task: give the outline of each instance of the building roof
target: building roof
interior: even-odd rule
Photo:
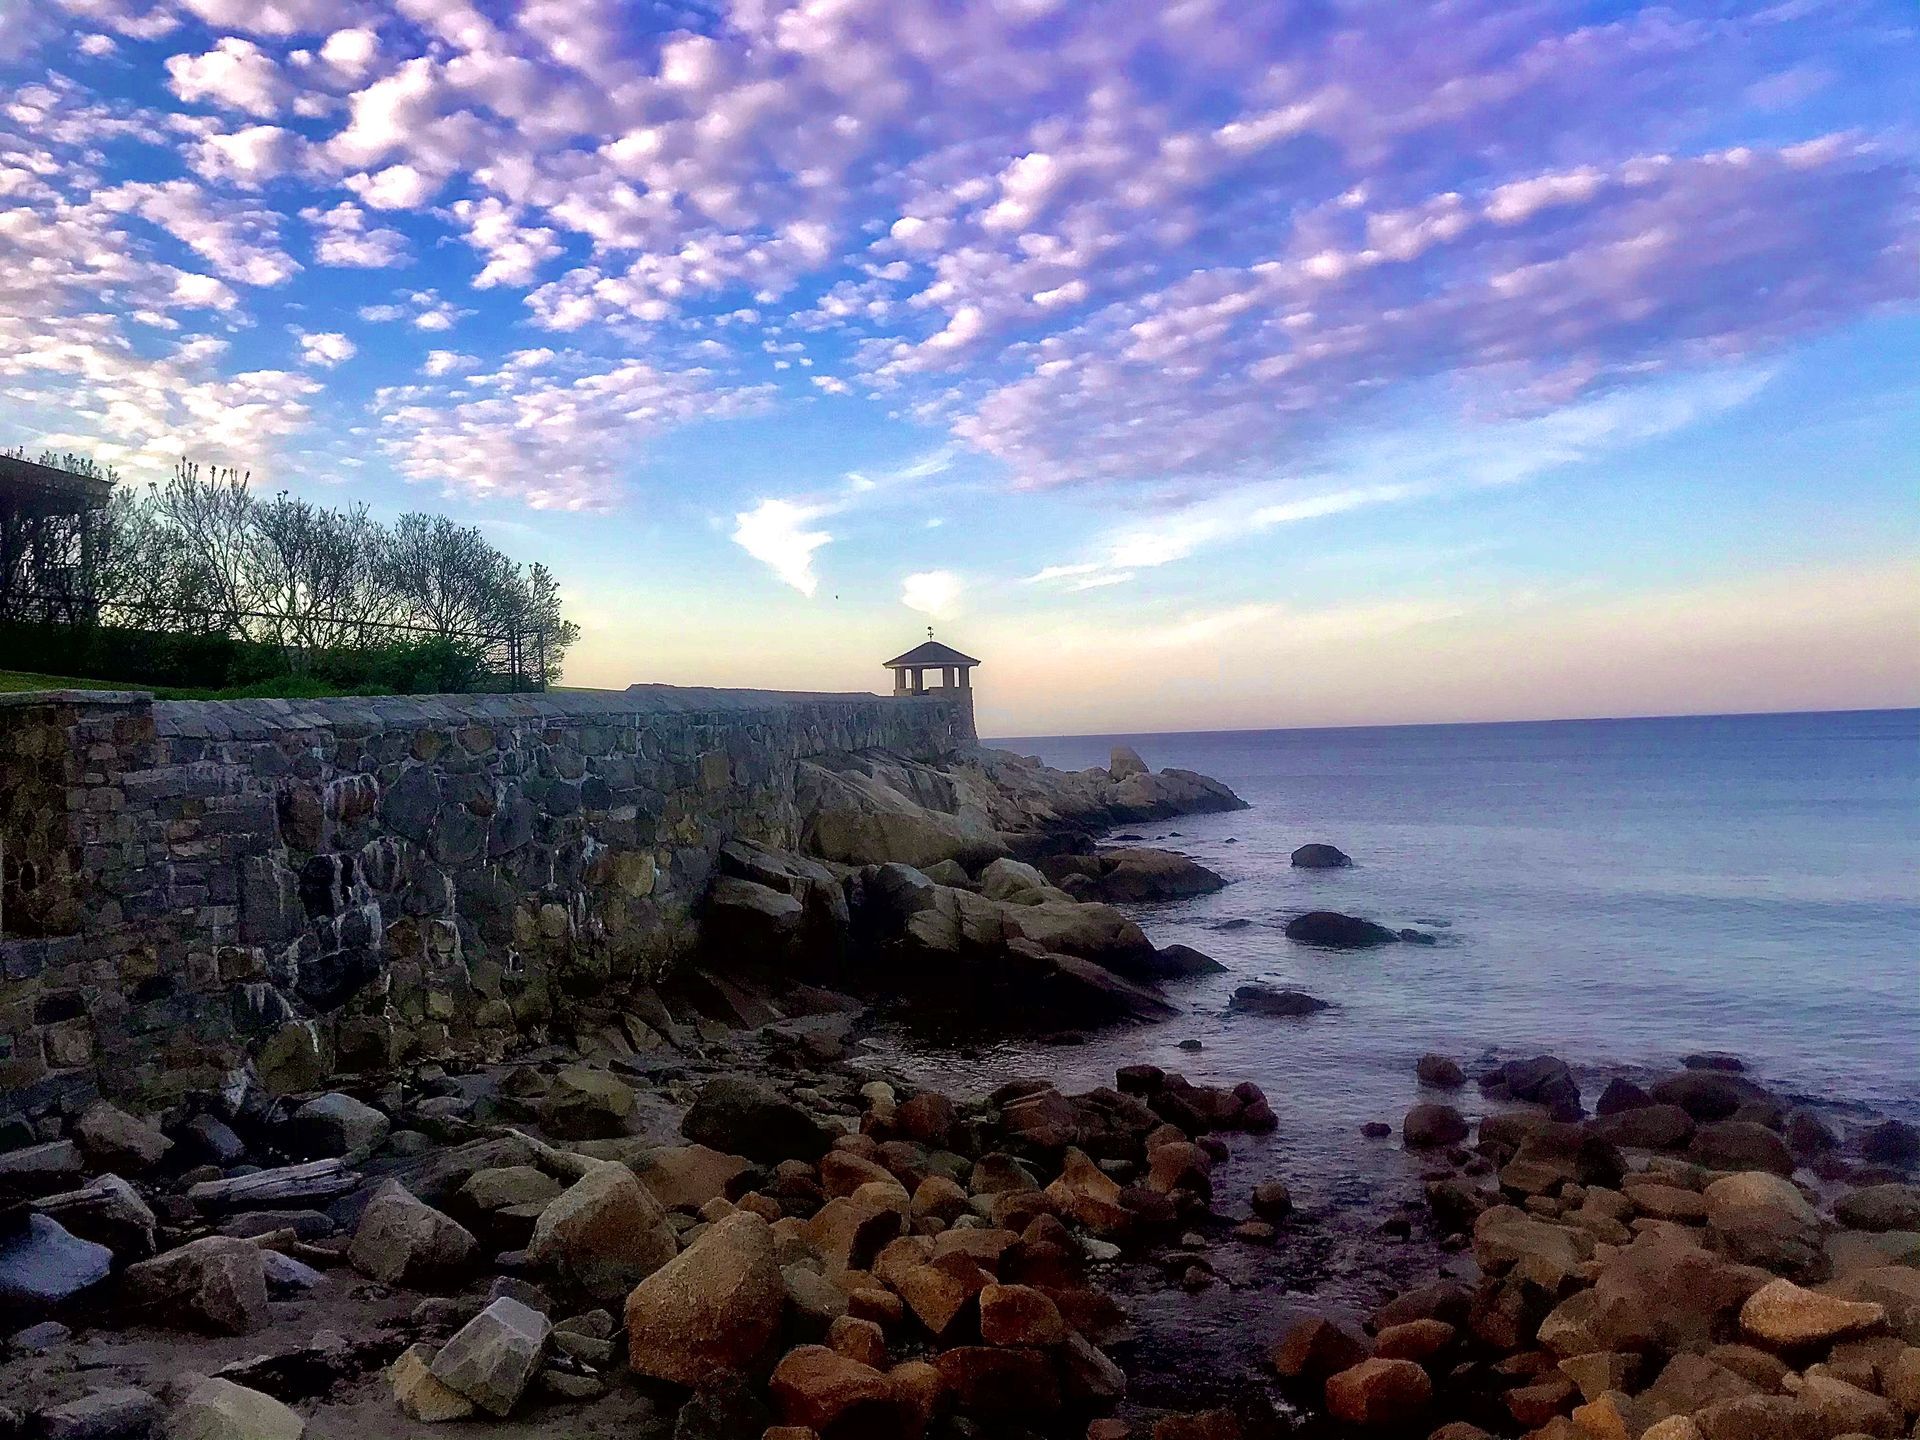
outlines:
[[[25,509],[41,513],[72,513],[105,503],[113,488],[110,480],[78,475],[62,469],[46,466],[14,456],[0,454],[0,497]]]
[[[977,666],[982,662],[939,642],[930,639],[911,650],[884,663],[884,668],[895,669],[899,668],[947,666]]]

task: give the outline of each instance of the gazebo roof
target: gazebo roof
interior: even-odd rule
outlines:
[[[79,475],[10,455],[0,455],[0,498],[39,513],[74,513],[105,504],[114,487],[110,480]]]
[[[939,642],[930,639],[911,650],[884,663],[884,668],[894,669],[918,667],[977,666],[982,662]]]

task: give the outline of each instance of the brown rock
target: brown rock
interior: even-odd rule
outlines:
[[[1407,1360],[1368,1359],[1327,1379],[1326,1386],[1327,1409],[1339,1420],[1358,1427],[1405,1430],[1418,1420],[1430,1407],[1433,1396],[1432,1383],[1424,1370]]]
[[[1383,1330],[1375,1337],[1374,1354],[1377,1358],[1409,1360],[1423,1365],[1451,1345],[1458,1334],[1455,1327],[1443,1321],[1427,1319],[1412,1321]]]
[[[1061,1175],[1047,1187],[1045,1193],[1059,1213],[1102,1235],[1124,1232],[1132,1223],[1132,1213],[1121,1201],[1122,1186],[1102,1171],[1085,1153],[1070,1147],[1065,1154]]]
[[[1055,1302],[1042,1291],[1023,1285],[989,1284],[978,1293],[981,1337],[988,1345],[1038,1347],[1043,1348],[1064,1344],[1070,1332]]]
[[[1335,1374],[1357,1365],[1371,1354],[1371,1346],[1365,1338],[1338,1322],[1322,1317],[1312,1317],[1295,1323],[1271,1355],[1274,1370],[1282,1377],[1318,1383]]]
[[[827,1336],[827,1345],[837,1353],[876,1369],[885,1369],[889,1362],[885,1334],[876,1322],[843,1314],[831,1323]]]
[[[1828,1344],[1840,1338],[1869,1331],[1886,1322],[1885,1306],[1870,1302],[1854,1301],[1806,1290],[1784,1279],[1775,1279],[1758,1290],[1742,1304],[1739,1318],[1742,1331],[1752,1339],[1779,1351]]]
[[[1244,1428],[1234,1413],[1223,1408],[1190,1414],[1165,1417],[1157,1423],[1153,1432],[1153,1440],[1243,1440]]]
[[[1693,1160],[1708,1168],[1733,1171],[1756,1170],[1766,1171],[1785,1177],[1792,1175],[1796,1162],[1782,1137],[1763,1125],[1743,1120],[1725,1120],[1702,1126],[1695,1135],[1688,1152]]]
[[[968,1310],[969,1306],[992,1280],[968,1257],[955,1255],[912,1267],[901,1276],[897,1288],[903,1301],[930,1333],[937,1337],[946,1335]]]
[[[628,1298],[625,1310],[630,1365],[637,1373],[693,1387],[718,1374],[752,1368],[770,1348],[779,1333],[786,1296],[785,1282],[776,1261],[771,1230],[759,1217],[741,1211],[712,1225],[686,1250],[642,1281]]]
[[[634,1162],[632,1168],[640,1182],[664,1208],[696,1211],[715,1198],[724,1198],[730,1186],[752,1166],[746,1159],[697,1144],[654,1149]]]
[[[826,1434],[844,1422],[849,1433],[890,1435],[906,1411],[887,1375],[824,1346],[808,1345],[790,1350],[773,1371],[768,1389],[783,1420]]]

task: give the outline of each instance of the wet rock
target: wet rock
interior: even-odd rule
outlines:
[[[89,1160],[96,1166],[126,1174],[140,1173],[160,1163],[173,1143],[155,1127],[103,1101],[96,1101],[85,1110],[74,1125],[74,1137]]]
[[[40,1315],[105,1279],[111,1271],[114,1257],[109,1247],[76,1237],[47,1215],[28,1215],[24,1227],[0,1239],[0,1314]]]
[[[1333,845],[1315,842],[1300,846],[1291,853],[1290,864],[1298,868],[1322,869],[1350,867],[1353,863],[1348,855]]]
[[[1291,920],[1284,929],[1287,937],[1297,943],[1332,949],[1368,948],[1396,942],[1400,939],[1398,933],[1373,921],[1332,911],[1310,911]]]
[[[1270,1223],[1278,1223],[1292,1213],[1293,1201],[1289,1188],[1281,1182],[1265,1182],[1253,1188],[1251,1200],[1252,1208],[1256,1216]]]
[[[549,1339],[548,1317],[515,1299],[503,1297],[494,1300],[443,1345],[430,1367],[432,1377],[489,1414],[504,1417],[513,1409],[533,1378]]]
[[[1059,1212],[1098,1234],[1106,1235],[1124,1232],[1132,1223],[1131,1213],[1122,1202],[1122,1187],[1083,1152],[1069,1147],[1064,1159],[1061,1175],[1047,1187],[1045,1194]]]
[[[150,1393],[137,1387],[123,1386],[99,1391],[40,1412],[38,1434],[45,1440],[133,1440],[152,1435],[164,1412],[161,1403]]]
[[[306,1430],[305,1420],[273,1397],[224,1379],[212,1378],[200,1381],[166,1418],[167,1440],[302,1440]]]
[[[1899,1120],[1887,1120],[1869,1129],[1861,1138],[1861,1153],[1870,1161],[1903,1171],[1913,1170],[1920,1162],[1920,1128]]]
[[[685,1251],[642,1281],[626,1300],[625,1315],[630,1365],[637,1373],[691,1386],[726,1371],[749,1368],[768,1351],[779,1332],[788,1290],[777,1262],[772,1232],[759,1216],[740,1211],[713,1224]]]
[[[1686,1070],[1662,1080],[1651,1087],[1650,1096],[1655,1102],[1677,1105],[1700,1123],[1709,1123],[1730,1118],[1748,1101],[1764,1097],[1765,1092],[1749,1080],[1722,1072]]]
[[[1236,988],[1229,1005],[1230,1011],[1280,1017],[1293,1017],[1315,1013],[1330,1008],[1329,1003],[1301,991],[1289,989],[1278,989],[1260,984],[1248,984]]]
[[[1820,1346],[1845,1337],[1870,1331],[1886,1322],[1886,1308],[1878,1303],[1849,1300],[1804,1289],[1785,1279],[1776,1279],[1761,1287],[1742,1304],[1739,1317],[1742,1332],[1759,1343],[1784,1351]]]
[[[610,1303],[619,1300],[678,1253],[677,1242],[659,1202],[626,1167],[608,1162],[596,1166],[543,1209],[526,1248],[528,1264],[548,1271],[579,1292],[596,1301]]]
[[[1606,1117],[1645,1107],[1655,1103],[1642,1087],[1621,1077],[1614,1077],[1608,1081],[1595,1105],[1595,1115]]]
[[[1432,1382],[1423,1369],[1410,1361],[1373,1358],[1331,1376],[1325,1384],[1328,1411],[1344,1423],[1368,1429],[1403,1430],[1417,1422],[1430,1408],[1433,1396]]]
[[[1223,889],[1228,882],[1222,876],[1188,857],[1174,852],[1147,848],[1118,848],[1104,851],[1092,859],[1090,897],[1117,904],[1140,904],[1195,897]]]
[[[331,1157],[370,1152],[385,1140],[391,1128],[391,1121],[382,1112],[348,1095],[335,1092],[315,1098],[295,1111],[291,1121],[295,1148],[308,1157]]]
[[[1613,1142],[1581,1125],[1551,1122],[1534,1127],[1522,1140],[1512,1159],[1500,1169],[1500,1185],[1527,1195],[1546,1194],[1568,1184],[1617,1188],[1626,1171],[1626,1162]]]
[[[1834,1207],[1836,1216],[1846,1225],[1857,1230],[1876,1232],[1920,1230],[1920,1185],[1888,1183],[1848,1191],[1837,1200]]]
[[[1468,1124],[1460,1111],[1451,1105],[1428,1103],[1414,1106],[1406,1113],[1402,1123],[1403,1142],[1410,1148],[1431,1148],[1456,1144],[1464,1140],[1469,1132]]]
[[[1226,973],[1227,967],[1216,959],[1193,947],[1182,944],[1171,944],[1157,949],[1148,970],[1150,978],[1157,980],[1183,979],[1204,975]]]
[[[1793,1175],[1796,1163],[1784,1140],[1772,1130],[1751,1121],[1725,1120],[1704,1125],[1696,1132],[1688,1153],[1698,1163],[1712,1169],[1767,1171],[1784,1177]]]
[[[1435,1088],[1451,1090],[1461,1088],[1465,1082],[1465,1074],[1457,1062],[1447,1056],[1430,1053],[1421,1056],[1416,1065],[1416,1076],[1420,1083]]]
[[[1541,1056],[1507,1062],[1498,1072],[1508,1094],[1512,1099],[1543,1105],[1559,1119],[1578,1118],[1581,1092],[1565,1061],[1550,1055]]]
[[[129,1301],[161,1323],[231,1335],[245,1334],[261,1327],[268,1319],[266,1283],[261,1250],[249,1241],[222,1236],[208,1236],[129,1267],[122,1278]]]
[[[1838,1137],[1824,1119],[1811,1110],[1802,1107],[1791,1110],[1786,1116],[1784,1132],[1789,1148],[1797,1157],[1810,1158],[1828,1154],[1839,1147]]]
[[[787,1160],[817,1161],[830,1147],[835,1134],[798,1106],[757,1082],[735,1077],[717,1077],[705,1085],[682,1121],[682,1133],[687,1139],[725,1153],[742,1155],[765,1165]]]
[[[478,1247],[474,1235],[449,1217],[422,1202],[397,1181],[390,1180],[381,1185],[364,1210],[347,1253],[348,1261],[363,1274],[390,1285],[416,1285],[442,1278],[470,1264]]]
[[[1645,1105],[1602,1115],[1592,1123],[1592,1131],[1615,1145],[1641,1149],[1670,1150],[1685,1147],[1697,1132],[1692,1118],[1679,1106],[1649,1102]]]

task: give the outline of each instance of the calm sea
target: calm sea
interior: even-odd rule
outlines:
[[[1414,1059],[1432,1048],[1462,1057],[1547,1050],[1589,1067],[1668,1067],[1692,1049],[1732,1050],[1777,1086],[1905,1114],[1920,1107],[1920,710],[1009,740],[995,742],[1067,769],[1105,763],[1112,744],[1133,744],[1151,765],[1194,769],[1229,782],[1253,809],[1144,827],[1143,837],[1187,852],[1233,881],[1212,897],[1140,912],[1155,940],[1193,943],[1227,964],[1233,973],[1179,990],[1190,1015],[1145,1044],[1155,1051],[1190,1036],[1204,1041],[1210,1065],[1312,1086],[1356,1115],[1399,1094]],[[1296,946],[1280,932],[1292,915],[1321,907],[1435,931],[1441,943],[1338,954]],[[1310,990],[1337,1008],[1303,1022],[1223,1015],[1232,986],[1253,978]],[[1307,840],[1337,844],[1357,862],[1345,871],[1294,870],[1287,856]]]

